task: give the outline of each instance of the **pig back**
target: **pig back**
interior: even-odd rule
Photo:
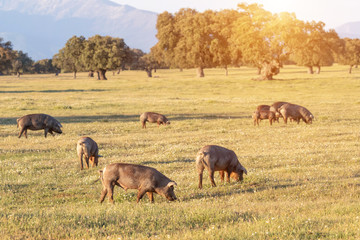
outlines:
[[[259,111],[270,110],[270,106],[268,105],[260,105],[258,106],[257,106],[256,110]]]
[[[30,114],[22,117],[17,120],[19,128],[20,127],[25,127],[34,128],[34,130],[41,129],[48,125],[49,120],[51,123],[51,119],[52,117],[46,114]]]
[[[138,189],[140,186],[145,188],[155,188],[159,187],[166,186],[171,180],[161,173],[155,169],[150,167],[139,165],[123,163],[114,163],[105,167],[103,173],[104,179],[108,179],[110,182],[117,181],[123,188],[134,189]]]
[[[289,103],[287,102],[274,102],[270,107],[270,109],[269,110],[273,112],[279,112],[280,107],[283,106],[283,105]]]
[[[282,105],[279,110],[282,115],[287,117],[291,117],[295,119],[300,118],[301,116],[299,109],[300,111],[300,106],[293,104],[288,103],[283,105]]]

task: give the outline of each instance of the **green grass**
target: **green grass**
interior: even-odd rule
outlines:
[[[227,78],[222,69],[207,69],[205,78],[195,78],[195,70],[158,70],[155,78],[147,78],[145,72],[126,71],[114,76],[108,71],[108,81],[89,80],[86,73],[78,74],[78,79],[72,80],[72,74],[48,75],[0,76],[0,235],[2,239],[231,239],[360,239],[360,71],[355,69],[353,74],[347,74],[347,66],[325,67],[320,75],[307,75],[306,69],[287,65],[273,81],[254,81],[256,70],[250,68],[230,69]],[[180,201],[168,202],[157,194],[153,205],[146,197],[136,204],[136,191],[115,188],[115,205],[108,204],[108,199],[102,204],[98,203],[102,186],[97,182],[99,169],[112,162],[128,162],[154,167],[179,184],[174,190]],[[207,172],[204,173],[203,189],[199,191],[195,166],[196,152],[206,144],[217,144],[233,150],[249,172],[242,183],[221,183],[218,173],[215,179],[218,186],[211,189]],[[290,123],[286,126],[282,120],[270,127],[268,121],[262,121],[259,127],[254,127],[251,115],[258,104],[270,104],[276,101],[287,101],[305,106],[313,113],[316,119],[312,125]],[[43,138],[43,131],[28,131],[28,139],[17,137],[16,118],[32,113],[47,113],[61,120],[64,134]],[[76,143],[80,136],[91,136],[99,144],[101,157],[97,168],[81,171],[76,154]],[[158,127],[154,124],[148,124],[147,129],[141,129],[139,117],[144,110],[162,113],[170,119],[171,125]]]

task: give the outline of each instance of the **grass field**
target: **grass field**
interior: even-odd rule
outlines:
[[[72,80],[72,74],[48,75],[0,76],[0,239],[360,239],[360,69],[349,75],[345,66],[325,67],[320,75],[308,75],[305,68],[286,66],[274,81],[254,81],[256,70],[248,68],[230,69],[227,78],[221,69],[205,69],[206,78],[195,78],[195,70],[159,70],[156,74],[157,78],[147,78],[145,72],[125,71],[115,76],[109,71],[107,81],[90,80],[85,73],[79,74],[77,80]],[[106,201],[102,204],[98,203],[102,186],[98,180],[98,170],[112,162],[126,162],[154,167],[179,184],[174,190],[179,200],[170,202],[155,194],[155,203],[151,204],[146,196],[137,205],[136,198],[137,191],[115,188],[115,206]],[[243,166],[249,171],[242,182],[220,183],[220,176],[216,174],[217,187],[211,188],[206,170],[204,174],[203,189],[199,191],[195,166],[196,152],[206,144],[216,144],[234,150]],[[259,127],[254,127],[250,116],[258,104],[270,104],[276,101],[287,101],[307,107],[316,118],[312,125],[290,123],[286,126],[282,120],[270,127],[268,121],[262,121]],[[63,134],[44,138],[44,131],[28,131],[28,139],[17,137],[16,118],[32,113],[46,113],[58,119],[63,124]],[[99,145],[101,157],[98,167],[82,171],[76,156],[76,143],[80,136],[91,136]],[[172,125],[159,127],[149,123],[147,129],[141,129],[139,115],[146,110],[162,113],[170,119]]]

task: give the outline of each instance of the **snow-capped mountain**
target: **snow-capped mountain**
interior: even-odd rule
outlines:
[[[35,60],[46,58],[50,58],[61,49],[69,38],[75,35],[88,37],[98,34],[124,38],[125,42],[132,48],[139,48],[147,52],[157,41],[155,37],[157,13],[140,10],[127,5],[121,5],[109,0],[0,0],[0,36],[6,41],[10,40],[13,44],[14,49],[26,52]]]

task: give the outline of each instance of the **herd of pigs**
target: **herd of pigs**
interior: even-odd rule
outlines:
[[[125,190],[130,189],[138,189],[137,202],[139,202],[146,193],[151,202],[154,202],[153,193],[156,193],[171,201],[177,200],[173,190],[176,183],[155,169],[150,167],[140,165],[123,163],[113,163],[108,165],[102,170],[100,170],[100,177],[103,187],[101,194],[100,201],[102,204],[107,194],[111,203],[114,203],[113,198],[113,194],[114,186],[117,185]],[[243,181],[243,173],[247,174],[247,170],[240,163],[234,151],[215,145],[208,145],[201,148],[198,152],[196,158],[196,167],[198,172],[199,182],[198,188],[202,188],[203,171],[207,168],[212,187],[216,186],[214,179],[214,172],[219,171],[222,182],[226,171],[227,182],[230,182],[230,177],[238,181]],[[288,119],[295,121],[298,123],[302,120],[307,124],[311,123],[314,118],[310,111],[304,107],[286,102],[276,102],[271,105],[259,105],[256,109],[253,114],[254,125],[259,125],[259,120],[269,119],[271,126],[273,121],[278,121],[281,116],[286,124]],[[48,133],[54,135],[53,132],[61,134],[62,124],[53,117],[46,114],[30,114],[17,119],[17,127],[20,128],[19,138],[24,134],[27,139],[27,130],[39,130],[44,129],[46,138]],[[99,151],[97,143],[89,137],[81,137],[77,143],[77,154],[79,158],[81,170],[84,170],[83,159],[88,169],[90,163],[93,167],[98,165]],[[146,112],[140,115],[140,120],[142,128],[146,128],[146,122],[155,123],[159,125],[166,125],[170,123],[164,115],[152,112]]]

